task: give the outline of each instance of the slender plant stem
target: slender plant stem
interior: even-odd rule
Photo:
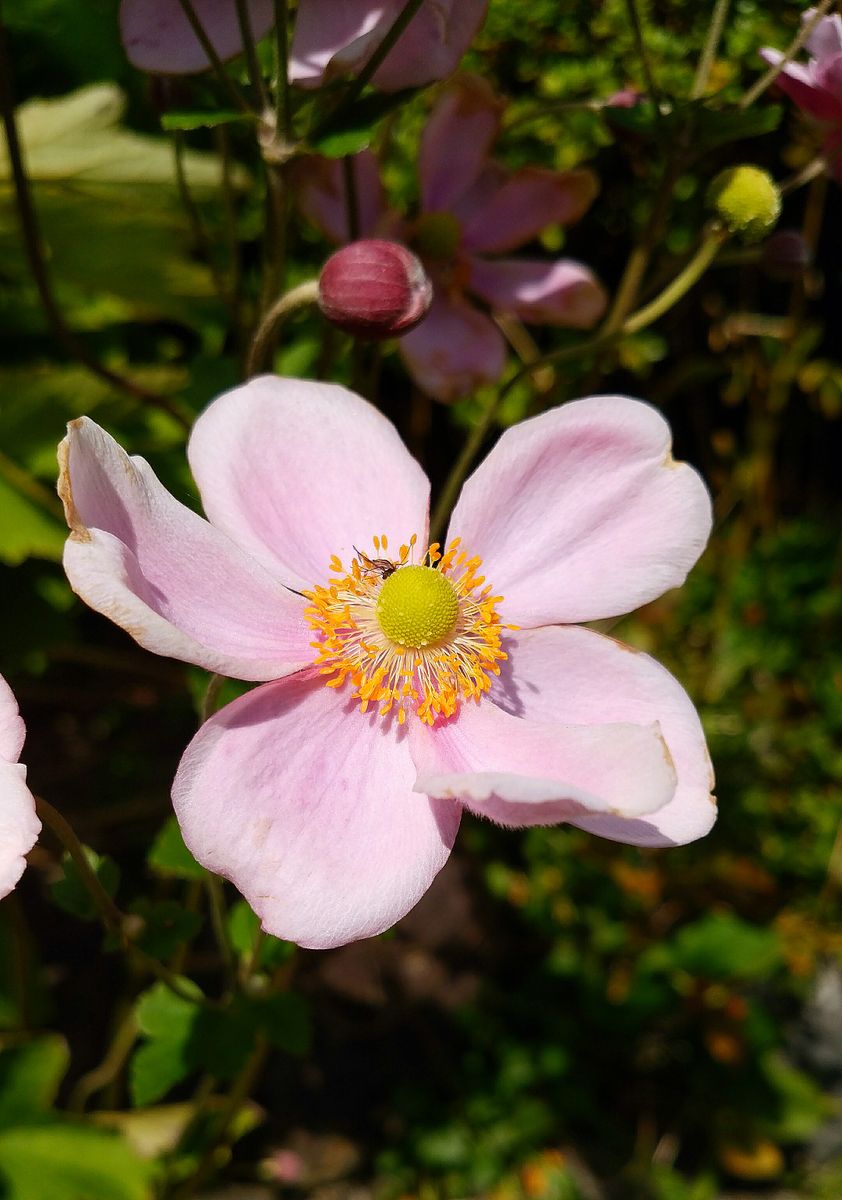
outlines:
[[[360,211],[358,191],[354,167],[354,156],[346,156],[341,159],[343,177],[346,214],[349,241],[356,241],[360,236]]]
[[[719,226],[712,223],[707,229],[694,255],[682,270],[655,299],[628,317],[619,329],[604,329],[592,337],[547,354],[519,369],[493,397],[478,422],[470,432],[460,454],[447,479],[437,501],[430,523],[430,541],[441,540],[446,520],[454,505],[462,485],[486,437],[493,427],[505,398],[519,381],[539,369],[584,357],[650,325],[677,303],[701,277],[711,264],[729,235]]]
[[[633,31],[636,47],[644,75],[647,93],[655,105],[657,112],[660,100],[660,92],[656,83],[653,70],[645,40],[643,26],[637,0],[626,0],[626,5]]]
[[[136,399],[165,411],[184,428],[190,428],[191,420],[167,397],[154,392],[103,366],[76,337],[67,324],[54,295],[45,260],[39,224],[25,167],[17,126],[11,82],[11,60],[8,35],[0,12],[0,104],[14,188],[15,201],[26,256],[44,313],[56,339],[71,356],[97,377]]]
[[[213,280],[214,288],[219,298],[228,309],[232,311],[232,300],[215,259],[211,239],[206,229],[200,212],[190,191],[184,164],[185,146],[183,132],[173,131],[173,141],[176,181],[179,196],[187,218],[196,248],[207,263]]]
[[[214,71],[223,87],[237,109],[252,116],[255,111],[227,71],[223,62],[216,50],[195,10],[192,0],[177,0],[181,8]]]
[[[205,879],[205,883],[208,896],[212,928],[229,984],[234,982],[236,978],[235,956],[228,933],[227,920],[227,912],[222,880],[210,872]]]
[[[259,61],[257,56],[255,40],[247,0],[235,0],[235,3],[250,84],[258,98],[261,109],[266,109],[268,102],[268,98]]]
[[[772,66],[749,88],[739,101],[739,107],[743,109],[747,108],[774,83],[778,76],[799,51],[809,37],[813,30],[832,6],[834,0],[821,0],[808,20],[803,23],[797,35],[787,49],[779,63]]]
[[[310,279],[289,290],[267,311],[258,328],[249,351],[246,364],[246,377],[250,378],[259,373],[265,368],[274,343],[282,325],[291,315],[299,310],[315,303],[318,297],[318,280]]]
[[[691,100],[696,100],[702,97],[707,87],[711,69],[722,34],[730,3],[730,0],[716,0],[707,33],[702,53],[698,65],[690,95]]]
[[[292,141],[292,117],[291,90],[289,84],[289,59],[288,0],[274,0],[275,25],[276,67],[277,76],[275,94],[276,133],[280,134],[286,142]]]
[[[334,107],[327,111],[310,131],[310,140],[315,140],[343,109],[352,107],[420,8],[424,0],[406,0],[405,4],[386,33],[375,51]]]
[[[68,1101],[68,1107],[71,1112],[79,1114],[83,1112],[90,1097],[107,1087],[118,1075],[125,1063],[133,1047],[138,1035],[134,1006],[130,1005],[117,1025],[105,1055],[97,1066],[80,1077],[72,1089]]]
[[[266,183],[266,223],[263,241],[263,273],[260,310],[264,314],[282,290],[285,273],[288,209],[288,192],[285,176],[285,166],[264,159]]]

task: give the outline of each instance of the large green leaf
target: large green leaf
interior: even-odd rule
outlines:
[[[48,1034],[0,1052],[0,1127],[16,1125],[46,1113],[52,1107],[59,1086],[69,1064],[69,1052],[65,1039],[58,1034]]]
[[[150,1195],[150,1167],[141,1160],[119,1136],[84,1124],[58,1123],[36,1126],[21,1126],[0,1132],[0,1194],[7,1200],[146,1200]]]

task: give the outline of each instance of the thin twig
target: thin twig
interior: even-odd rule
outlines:
[[[177,0],[181,8],[204,52],[227,94],[237,108],[243,112],[253,116],[255,111],[227,71],[223,62],[216,50],[194,8],[192,0]]]
[[[643,70],[647,93],[649,97],[655,106],[656,113],[659,112],[660,92],[655,80],[654,74],[645,42],[642,20],[637,5],[637,0],[626,0],[626,5],[632,26],[636,46]]]
[[[211,238],[206,229],[200,212],[190,191],[184,163],[185,146],[183,132],[173,130],[173,141],[176,183],[179,196],[187,218],[196,248],[207,263],[213,280],[215,290],[222,303],[231,310],[232,302],[227,290],[224,279],[215,260]]]
[[[275,97],[276,131],[287,142],[292,141],[292,113],[288,66],[289,56],[288,0],[274,0],[275,24],[276,69],[277,73]]]
[[[151,391],[102,365],[77,338],[67,324],[55,298],[45,261],[39,224],[24,163],[17,127],[11,81],[11,58],[7,31],[0,14],[0,102],[8,156],[14,185],[15,202],[28,264],[46,317],[56,339],[70,355],[94,375],[134,398],[164,411],[186,429],[190,429],[191,421],[168,397]]]
[[[785,52],[781,60],[776,64],[770,67],[747,91],[739,101],[739,107],[743,109],[747,108],[774,83],[778,76],[799,51],[819,22],[832,6],[834,0],[822,0],[813,11],[809,19],[803,23],[799,32]]]
[[[690,95],[691,100],[695,100],[702,97],[706,89],[711,69],[721,37],[731,0],[716,0],[703,49],[698,65]]]

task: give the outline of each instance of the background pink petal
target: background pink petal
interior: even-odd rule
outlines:
[[[412,753],[418,772],[416,790],[428,795],[459,800],[473,812],[506,826],[548,825],[579,818],[590,813],[611,814],[616,822],[650,813],[669,803],[675,791],[676,776],[657,724],[605,723],[574,725],[514,716],[488,701],[463,704],[456,719],[431,729],[419,724],[412,731]]]
[[[0,898],[8,894],[15,886],[25,867],[25,856],[35,843],[41,827],[35,811],[34,800],[26,784],[26,768],[17,763],[25,736],[25,730],[14,695],[5,680],[0,675]]]
[[[196,421],[187,451],[208,518],[266,565],[305,587],[327,580],[330,558],[336,554],[348,565],[356,546],[370,553],[372,536],[386,534],[392,551],[416,533],[420,543],[426,537],[429,485],[425,474],[406,449],[393,425],[365,400],[339,386],[264,375],[217,398]]]
[[[579,627],[550,627],[520,632],[505,639],[509,658],[503,665],[501,676],[493,682],[490,699],[507,711],[528,720],[577,724],[631,722],[646,725],[657,722],[675,767],[678,782],[673,800],[653,814],[634,821],[604,815],[575,818],[574,822],[589,831],[614,840],[646,846],[666,846],[687,843],[707,834],[717,817],[713,795],[713,773],[699,717],[687,693],[670,673],[652,658],[610,638]]]
[[[527,322],[584,329],[592,327],[604,312],[607,300],[605,291],[594,275],[585,265],[568,258],[552,262],[521,259],[499,259],[489,261],[473,257],[470,263],[470,288],[495,311],[512,312]]]
[[[327,239],[339,244],[350,240],[349,209],[344,172],[341,160],[315,156],[306,156],[295,162],[290,171],[290,180],[302,213],[320,230]],[[365,150],[352,157],[360,237],[370,237],[376,232],[387,211],[385,197],[376,158],[370,151]]]
[[[291,50],[290,79],[304,87],[316,87],[336,76],[358,73],[378,47],[403,7],[401,0],[300,0]],[[385,92],[423,86],[452,74],[484,19],[488,0],[426,0],[372,78],[374,85]]]
[[[11,689],[4,678],[0,675],[0,757],[9,762],[16,763],[19,759],[25,738],[25,728],[24,723],[19,713],[17,702]]]
[[[776,79],[776,84],[803,110],[820,121],[837,121],[842,119],[842,102],[817,85],[813,73],[802,65],[790,62],[785,66]],[[762,49],[759,54],[771,65],[777,66],[785,56],[781,52],[770,49]]]
[[[451,401],[499,378],[505,366],[506,348],[504,338],[492,320],[459,294],[450,295],[436,290],[430,310],[421,324],[400,340],[399,350],[413,378],[422,390],[442,401]]]
[[[146,71],[165,74],[188,74],[206,70],[210,64],[178,0],[122,0],[120,11],[121,37],[129,59],[137,67]],[[219,56],[225,60],[241,52],[242,42],[234,0],[193,0],[194,9]],[[262,39],[274,23],[274,8],[272,0],[247,0],[254,37]]]
[[[490,149],[499,132],[502,106],[487,82],[479,76],[465,75],[444,91],[429,117],[422,136],[419,158],[419,172],[422,196],[422,208],[426,211],[449,210],[478,180]]]
[[[463,233],[463,243],[466,249],[477,252],[507,252],[531,240],[550,224],[570,224],[578,220],[590,206],[598,192],[598,182],[593,172],[584,168],[563,172],[527,167],[516,172],[503,182],[499,188],[478,205],[466,221]]]
[[[312,661],[311,634],[303,618],[304,602],[214,527],[171,497],[142,458],[129,458],[113,438],[86,417],[71,423],[59,451],[61,470],[59,486],[71,532],[65,547],[65,569],[73,590],[91,607],[112,619],[148,650],[246,680],[276,678]]]
[[[816,58],[823,58],[842,53],[842,17],[836,12],[820,19],[807,38],[804,44],[807,51]],[[816,10],[810,8],[802,16],[802,23],[808,21]]]
[[[317,677],[298,677],[256,689],[222,710],[204,725],[186,751],[175,780],[173,801],[186,843],[200,863],[232,880],[257,912],[267,932],[311,948],[327,948],[374,935],[390,927],[419,900],[447,859],[459,826],[460,806],[448,801],[431,801],[412,792],[415,773],[404,736],[374,712],[364,715]]]
[[[703,549],[712,526],[709,494],[696,470],[671,458],[669,426],[651,406],[622,396],[600,396],[572,402],[509,429],[465,485],[453,513],[448,538],[461,535],[466,551],[483,559],[483,573],[504,601],[499,607],[504,620],[524,627],[591,620],[627,612],[681,584]]]

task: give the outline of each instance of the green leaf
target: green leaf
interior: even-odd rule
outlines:
[[[119,1136],[81,1123],[63,1122],[38,1126],[22,1126],[0,1132],[0,1194],[7,1200],[149,1200],[151,1170]]]
[[[252,115],[235,110],[205,111],[185,110],[171,110],[160,117],[162,130],[170,131],[189,131],[201,128],[212,128],[233,122],[253,120]]]
[[[245,901],[237,901],[230,909],[228,917],[228,932],[231,943],[239,957],[249,957],[252,951],[260,928],[260,920]],[[271,970],[289,960],[295,953],[295,945],[266,934],[260,945],[257,964],[259,968]]]
[[[195,991],[196,1003],[178,996],[163,983],[156,983],[141,996],[137,1004],[136,1015],[139,1030],[148,1040],[136,1049],[132,1057],[129,1072],[130,1091],[135,1107],[154,1103],[194,1070],[199,1062],[196,1050],[198,1024],[202,1013],[200,990],[185,978],[182,983],[186,989]]]
[[[147,858],[149,866],[161,874],[185,880],[201,880],[208,874],[195,860],[185,844],[175,817],[169,817],[155,838]]]
[[[186,991],[195,993],[195,1001],[188,1000],[172,991],[164,982],[158,982],[141,995],[137,1003],[136,1016],[140,1032],[150,1038],[181,1040],[192,1031],[201,1008],[202,992],[190,979],[180,978],[180,982]]]
[[[697,976],[712,978],[738,978],[747,979],[767,976],[782,962],[782,952],[779,938],[775,930],[750,924],[729,913],[710,915],[679,930],[670,946],[665,947],[669,954],[671,965]]]
[[[98,910],[80,875],[76,866],[69,854],[65,853],[62,860],[64,877],[51,885],[50,890],[53,900],[62,909],[83,920],[95,920],[98,916]],[[107,856],[102,856],[88,847],[83,847],[87,859],[97,878],[109,895],[113,896],[117,889],[120,878],[119,866]]]
[[[271,1045],[291,1055],[302,1056],[308,1054],[312,1041],[312,1024],[310,1006],[303,997],[294,993],[282,993],[260,1001],[258,1007],[258,1018],[262,1029]]]
[[[192,939],[202,927],[203,919],[200,914],[190,911],[177,901],[154,901],[143,899],[133,905],[132,911],[143,919],[144,927],[139,939],[140,946],[148,953],[158,959],[168,959],[178,948]]]
[[[69,1064],[69,1051],[64,1038],[57,1034],[48,1034],[16,1047],[7,1049],[0,1053],[0,1127],[17,1125],[48,1112],[54,1103],[58,1088]]]
[[[14,567],[31,556],[59,561],[66,538],[66,529],[42,507],[12,485],[9,480],[0,475],[0,561]]]
[[[167,1041],[148,1041],[139,1046],[133,1053],[129,1067],[129,1087],[133,1105],[138,1108],[153,1104],[191,1073],[196,1068],[181,1044]]]
[[[341,111],[326,122],[312,144],[313,150],[328,157],[343,157],[357,153],[369,146],[373,140],[377,123],[384,117],[408,101],[418,89],[406,89],[392,94],[372,93],[358,100],[350,107]]]

